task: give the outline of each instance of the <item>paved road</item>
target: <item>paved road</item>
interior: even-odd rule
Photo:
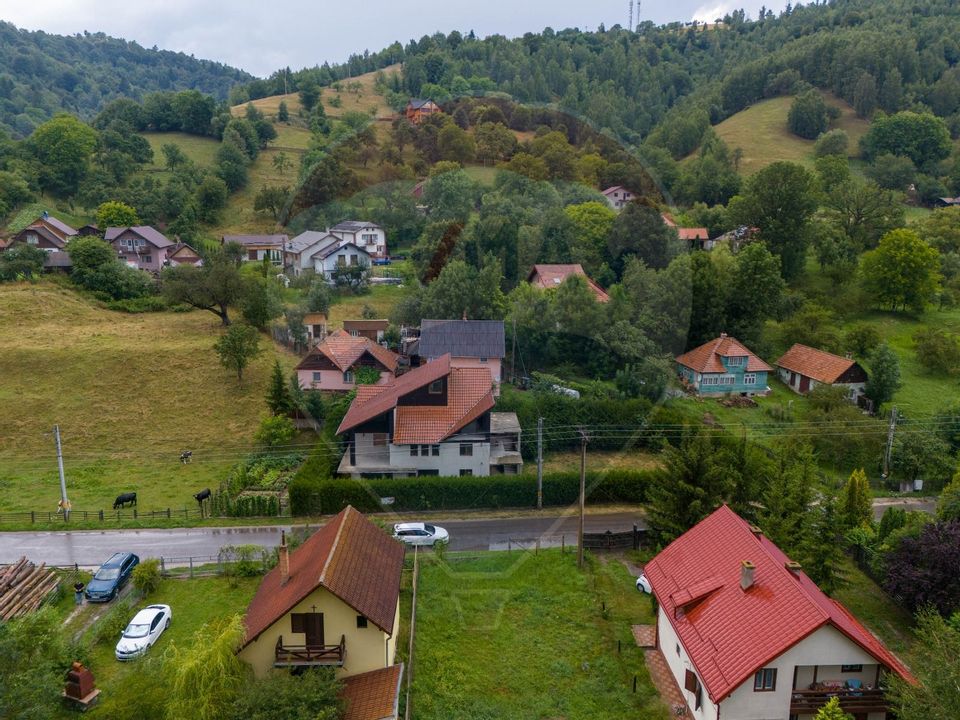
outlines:
[[[248,544],[272,547],[279,544],[281,530],[289,530],[289,526],[198,528],[88,531],[0,532],[0,564],[12,563],[24,555],[34,561],[57,565],[77,564],[83,566],[95,566],[118,550],[132,551],[144,557],[161,555],[167,558],[216,556],[222,546]],[[450,550],[506,549],[509,539],[531,539],[543,536],[545,545],[561,543],[561,536],[565,535],[568,542],[577,534],[577,520],[575,515],[562,516],[498,518],[494,519],[436,519],[430,521],[447,528],[451,536]],[[631,529],[635,521],[642,525],[642,520],[637,513],[587,514],[585,522],[585,532],[623,531]]]
[[[873,502],[873,510],[875,519],[879,521],[888,506],[900,507],[906,510],[915,511],[921,511],[932,515],[936,513],[937,499],[928,497],[893,497],[889,498],[876,498]]]

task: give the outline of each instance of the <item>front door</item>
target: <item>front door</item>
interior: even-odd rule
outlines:
[[[308,647],[320,647],[324,645],[324,632],[323,613],[306,613],[304,616],[304,630],[306,638],[305,643]]]
[[[810,389],[810,378],[806,376],[801,376],[800,380],[799,391],[801,393],[807,393]]]

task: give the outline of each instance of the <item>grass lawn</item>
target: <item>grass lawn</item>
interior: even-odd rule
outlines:
[[[660,466],[660,460],[658,455],[641,450],[635,450],[623,451],[589,450],[587,457],[587,471],[598,471],[614,469],[652,469]],[[580,451],[557,451],[545,453],[543,462],[544,472],[568,472],[579,471],[580,465]],[[523,474],[536,474],[536,462],[535,458],[524,464]],[[535,443],[535,434],[530,440]]]
[[[149,604],[158,603],[170,605],[173,617],[172,624],[149,652],[150,655],[159,655],[172,645],[184,648],[189,646],[195,632],[205,624],[213,620],[244,612],[260,581],[260,577],[239,579],[233,582],[222,576],[192,579],[164,579],[159,589],[149,597],[137,603],[129,615]],[[145,677],[138,672],[139,661],[118,662],[114,657],[115,637],[90,648],[89,668],[102,692],[100,702],[88,712],[91,717],[112,718],[116,713],[110,690],[123,683],[157,683],[156,677]],[[71,712],[68,717],[76,716]]]
[[[176,144],[190,160],[199,166],[205,168],[212,167],[215,163],[215,156],[220,143],[214,138],[179,132],[142,132],[142,136],[147,139],[154,153],[153,163],[147,166],[148,170],[158,171],[159,170],[166,171],[166,161],[161,149],[164,144]]]
[[[883,641],[885,645],[902,658],[911,648],[915,639],[913,631],[913,619],[909,613],[899,606],[850,560],[846,559],[842,569],[847,585],[834,594],[835,598],[845,605],[861,622]]]
[[[60,496],[51,427],[60,424],[69,495],[75,509],[109,508],[118,492],[138,491],[141,510],[195,506],[191,494],[205,487],[215,487],[225,471],[247,453],[260,417],[266,414],[264,399],[270,368],[275,357],[290,371],[296,359],[262,338],[263,354],[248,367],[243,387],[220,365],[211,347],[220,333],[219,320],[207,312],[125,314],[102,309],[61,284],[48,282],[0,285],[0,345],[3,349],[4,369],[0,383],[0,415],[5,421],[0,434],[0,512],[54,509]],[[182,449],[193,449],[193,463],[182,466],[177,459]]]
[[[474,180],[485,186],[492,186],[498,169],[494,166],[474,165],[467,165],[464,169],[468,176]]]
[[[363,295],[345,296],[338,299],[330,307],[328,322],[328,327],[332,329],[342,327],[343,319],[361,319],[364,306],[368,306],[374,310],[377,318],[389,318],[393,308],[400,299],[408,292],[408,288],[388,285],[372,287],[369,293]]]
[[[418,720],[493,718],[537,719],[558,718],[601,720],[626,717],[667,718],[669,713],[650,682],[641,651],[633,641],[630,624],[654,622],[649,598],[636,592],[628,570],[613,558],[605,565],[590,556],[583,572],[577,570],[575,553],[551,550],[535,555],[528,553],[489,553],[457,558],[451,552],[444,563],[429,557],[422,565],[419,589],[411,715]],[[637,693],[632,693],[633,676],[637,676]],[[621,654],[617,652],[617,640],[622,642]]]
[[[39,202],[35,202],[24,206],[8,219],[5,231],[9,236],[17,233],[35,221],[46,211],[72,227],[77,228],[93,221],[93,217],[61,208],[56,200],[52,198],[45,197]]]
[[[740,165],[740,171],[746,177],[777,161],[793,161],[812,168],[814,141],[801,138],[791,133],[787,127],[787,118],[793,97],[777,97],[759,102],[721,122],[714,129],[732,151],[740,147],[744,153]],[[828,93],[823,93],[827,103],[841,109],[842,116],[831,125],[831,129],[844,129],[850,138],[849,151],[852,157],[858,155],[858,141],[870,126],[867,121],[856,117],[852,108],[843,101]]]

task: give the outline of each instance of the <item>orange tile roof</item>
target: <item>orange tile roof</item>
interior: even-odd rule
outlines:
[[[340,694],[346,705],[342,720],[395,720],[398,716],[399,693],[403,674],[403,663],[385,668],[371,671],[348,677],[343,680],[343,686]]]
[[[827,597],[802,571],[793,572],[785,567],[790,559],[765,536],[756,536],[746,522],[725,504],[670,544],[643,568],[662,611],[673,627],[714,702],[720,702],[758,670],[821,627],[830,625],[866,651],[879,663],[907,680],[913,680],[907,668],[839,603]],[[754,585],[744,592],[740,584],[742,560],[754,563]],[[820,663],[829,664],[832,658],[824,657]]]
[[[706,228],[700,227],[676,227],[680,240],[705,240],[709,239],[709,234]]]
[[[249,605],[244,619],[246,631],[244,646],[250,643],[316,589],[322,586],[389,635],[393,633],[404,554],[404,547],[349,505],[289,555],[289,577],[283,582],[278,565],[265,576]]]
[[[311,366],[311,355],[321,354],[327,358],[344,373],[348,370],[366,353],[370,355],[388,370],[392,372],[396,370],[399,356],[366,337],[360,336],[353,336],[344,330],[338,329],[329,335],[307,356],[298,364],[298,368]]]
[[[394,382],[385,385],[361,386],[337,431],[338,435],[388,412],[395,412],[393,442],[397,444],[439,443],[494,407],[493,383],[489,371],[484,368],[451,368],[449,354],[398,377]],[[446,406],[428,405],[397,405],[401,397],[447,376],[447,402]]]
[[[599,302],[608,302],[610,298],[608,294],[587,275],[580,264],[535,264],[528,276],[528,281],[533,283],[544,289],[556,288],[568,277],[575,275],[583,277]]]
[[[744,356],[748,358],[745,370],[750,372],[761,371],[769,371],[773,369],[736,339],[723,334],[721,336],[675,358],[678,363],[700,373],[724,373],[728,371],[721,362],[721,357]]]
[[[798,343],[794,345],[776,361],[778,366],[805,376],[825,384],[831,384],[835,382],[853,366],[857,364],[854,360],[803,345]]]

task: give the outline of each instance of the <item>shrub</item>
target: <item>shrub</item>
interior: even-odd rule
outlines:
[[[159,587],[161,580],[160,567],[159,560],[155,558],[150,558],[143,561],[136,566],[132,574],[132,578],[134,586],[143,596],[147,596],[156,591]]]
[[[259,428],[253,437],[260,446],[270,449],[277,448],[288,444],[295,434],[296,429],[293,423],[289,418],[281,416],[270,416],[262,420]]]
[[[841,129],[835,129],[821,134],[816,140],[814,151],[817,158],[829,156],[839,156],[844,158],[848,155],[849,138],[846,132]]]
[[[130,618],[131,607],[129,602],[124,601],[116,603],[94,627],[92,640],[94,644],[104,644],[109,645],[115,643],[119,635],[126,627]]]
[[[107,303],[107,308],[111,310],[133,314],[153,312],[161,312],[168,309],[168,305],[165,299],[161,296],[143,296],[143,297],[114,300]]]
[[[879,332],[874,326],[866,324],[858,324],[850,328],[844,336],[844,342],[847,350],[851,352],[858,357],[864,358],[870,354],[881,342],[881,337]]]
[[[949,334],[940,329],[930,328],[916,332],[913,337],[918,360],[929,372],[952,374],[960,371],[960,339],[955,335]]]

